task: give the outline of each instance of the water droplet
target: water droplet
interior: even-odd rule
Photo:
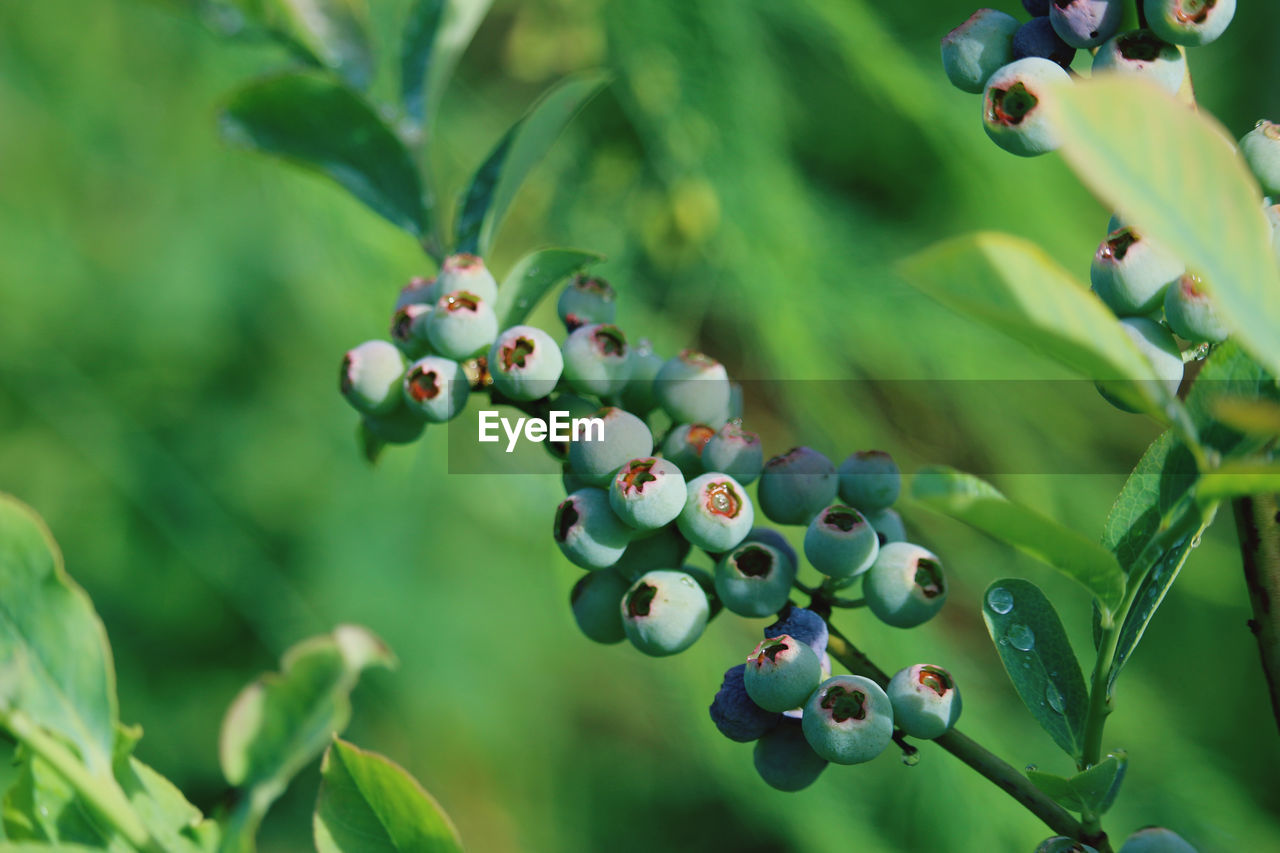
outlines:
[[[1008,630],[1006,636],[1011,645],[1022,651],[1030,651],[1034,646],[1035,639],[1032,630],[1025,625],[1018,623],[1014,623]]]
[[[1202,537],[1201,538],[1201,534],[1197,533],[1192,540],[1189,547],[1192,549],[1198,548],[1200,546]]]
[[[1027,764],[1025,767],[1025,772],[1028,773],[1034,772],[1038,770],[1038,766],[1035,764]]]
[[[993,612],[1000,614],[1006,614],[1010,612],[1013,607],[1013,596],[1009,591],[1001,587],[996,587],[989,591],[987,598],[988,605]]]
[[[1046,698],[1051,708],[1059,714],[1064,713],[1065,700],[1061,692],[1054,683],[1049,683],[1046,688]]]
[[[920,755],[919,751],[913,751],[909,752],[904,752],[902,756],[902,763],[906,766],[913,767],[919,764],[920,760]]]

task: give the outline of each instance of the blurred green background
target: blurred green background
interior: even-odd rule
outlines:
[[[777,794],[755,778],[749,748],[718,737],[705,712],[725,668],[746,656],[763,624],[723,617],[690,653],[660,661],[581,639],[566,604],[575,576],[548,536],[560,486],[557,476],[449,475],[445,429],[367,468],[354,449],[354,418],[335,391],[340,352],[385,331],[390,302],[408,276],[433,272],[412,241],[321,180],[220,143],[214,115],[232,86],[285,62],[276,48],[223,42],[173,3],[2,0],[0,21],[0,485],[42,512],[102,614],[115,647],[123,717],[147,729],[139,753],[210,809],[226,795],[216,761],[216,730],[227,702],[291,642],[344,620],[368,624],[399,652],[400,670],[370,675],[358,692],[350,739],[399,759],[443,801],[472,851],[638,851],[1029,850],[1048,832],[1003,794],[934,747],[911,769],[889,754],[861,768],[832,768],[806,793]],[[959,0],[917,4],[743,0],[501,0],[463,60],[429,157],[455,192],[494,141],[546,85],[573,69],[609,65],[617,81],[580,116],[521,194],[489,260],[500,272],[533,247],[554,243],[601,250],[621,298],[621,323],[667,352],[692,343],[722,358],[736,378],[789,380],[748,396],[748,418],[775,452],[806,442],[837,458],[862,446],[884,446],[911,466],[934,461],[988,472],[1006,490],[1092,535],[1153,427],[1115,414],[1050,363],[912,293],[892,275],[893,262],[938,238],[986,227],[1032,237],[1083,278],[1108,216],[1053,156],[1026,162],[1004,155],[984,139],[975,98],[950,89],[937,64],[937,39],[973,9]],[[1107,825],[1116,838],[1151,822],[1171,825],[1206,851],[1270,849],[1280,829],[1275,744],[1228,519],[1199,548],[1124,677],[1105,745],[1129,750],[1130,776]],[[948,562],[954,587],[942,617],[912,633],[886,628],[857,611],[836,622],[889,671],[923,659],[949,666],[963,686],[966,730],[1012,762],[1066,773],[1067,763],[1015,698],[982,626],[977,598],[990,579],[1014,573],[1040,582],[1057,600],[1078,651],[1089,652],[1087,598],[1048,570],[951,523],[907,510],[910,528]],[[1280,117],[1279,58],[1280,6],[1247,2],[1223,40],[1191,55],[1199,97],[1238,136],[1261,116]],[[312,767],[267,820],[264,851],[307,850],[317,775]],[[393,45],[403,2],[375,2],[381,45]],[[972,380],[1038,380],[1004,387]]]

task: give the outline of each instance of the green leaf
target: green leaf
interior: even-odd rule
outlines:
[[[1062,137],[1062,154],[1088,188],[1151,238],[1175,251],[1201,276],[1241,343],[1275,373],[1280,367],[1280,269],[1276,264],[1259,188],[1237,153],[1230,135],[1203,111],[1194,111],[1151,84],[1131,76],[1111,75],[1066,88],[1046,104]]]
[[[116,777],[135,811],[150,834],[169,853],[196,853],[200,851],[216,849],[216,824],[206,820],[201,812],[187,800],[183,794],[173,783],[153,769],[131,755],[117,757]]]
[[[456,232],[457,251],[485,255],[498,228],[518,190],[534,167],[545,155],[570,120],[609,81],[609,75],[602,72],[589,72],[571,76],[554,86],[507,132],[477,171],[461,200]]]
[[[419,238],[424,234],[427,219],[418,173],[407,150],[362,97],[330,76],[314,71],[295,71],[258,80],[236,91],[221,116],[220,125],[225,138],[236,144],[276,156],[333,179],[385,219]]]
[[[1165,515],[1181,501],[1195,482],[1198,475],[1194,458],[1171,430],[1159,436],[1142,456],[1113,505],[1104,527],[1102,545],[1114,552],[1125,573],[1130,571],[1150,540],[1159,530]]]
[[[305,640],[284,653],[281,673],[268,673],[246,687],[233,702],[223,721],[219,747],[221,767],[231,785],[249,789],[248,796],[258,819],[293,777],[305,766],[321,754],[333,737],[347,726],[351,711],[349,697],[363,670],[373,665],[389,667],[395,664],[389,649],[374,635],[360,626],[341,625],[331,633]]]
[[[1113,609],[1122,601],[1124,590],[1124,574],[1112,553],[1092,541],[1030,509],[1012,502],[985,481],[949,468],[939,466],[921,469],[912,480],[911,498],[930,509],[955,518],[1056,568],[1085,587],[1109,609]]]
[[[1078,759],[1082,750],[1084,725],[1088,713],[1089,697],[1081,670],[1056,611],[1038,587],[1024,579],[1006,578],[991,583],[983,597],[983,617],[1005,668],[1020,698],[1057,745],[1072,757]]]
[[[59,843],[55,844],[47,844],[39,842],[0,842],[0,853],[100,853],[103,848],[72,844]]]
[[[462,847],[455,828],[434,798],[405,770],[379,754],[363,750],[336,738],[324,757],[322,768],[322,783],[313,823],[316,848],[322,853],[461,853]]]
[[[1201,478],[1196,490],[1196,497],[1203,507],[1225,500],[1254,495],[1280,493],[1280,463],[1264,460],[1247,460],[1226,463]]]
[[[22,712],[71,744],[91,773],[109,774],[117,716],[114,671],[106,632],[87,595],[66,574],[54,539],[34,511],[12,497],[0,494],[0,725],[6,713]]]
[[[401,98],[408,116],[418,127],[434,120],[444,91],[458,62],[492,4],[492,0],[414,0],[405,24],[400,66],[401,82]]]
[[[495,309],[502,329],[523,323],[549,289],[565,279],[602,260],[602,255],[578,250],[553,248],[533,252],[520,259],[507,274],[499,288]]]
[[[374,71],[374,63],[369,34],[368,9],[364,0],[275,0],[290,35],[322,64],[336,71],[354,87],[364,90],[371,81]]]
[[[1069,778],[1034,770],[1027,770],[1027,777],[1045,793],[1065,808],[1078,813],[1088,813],[1094,816],[1101,816],[1111,807],[1122,783],[1128,761],[1113,754],[1096,765]]]
[[[1231,340],[1215,348],[1196,377],[1186,401],[1187,410],[1198,429],[1201,443],[1224,456],[1248,455],[1259,451],[1271,437],[1265,434],[1248,434],[1218,419],[1216,410],[1221,400],[1230,399],[1235,401],[1248,400],[1263,404],[1280,404],[1280,385],[1273,376]]]
[[[952,239],[932,246],[900,263],[899,271],[906,281],[948,308],[986,324],[1092,380],[1108,382],[1108,390],[1136,408],[1158,414],[1170,404],[1169,391],[1156,378],[1152,365],[1137,349],[1114,316],[1099,299],[1036,245],[1009,235],[985,232]]]
[[[68,782],[40,757],[27,752],[22,763],[18,781],[5,797],[4,808],[5,834],[14,841],[81,844],[118,853],[133,853],[134,848],[93,815]]]

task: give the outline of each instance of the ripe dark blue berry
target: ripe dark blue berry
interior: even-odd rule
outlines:
[[[1051,0],[1022,0],[1023,7],[1029,14],[1036,17],[1045,16],[1049,15]]]
[[[838,468],[840,498],[849,505],[865,513],[875,512],[892,506],[898,498],[901,486],[901,474],[898,466],[890,454],[879,450],[869,450],[852,453]]]
[[[783,717],[781,721],[769,732],[758,740],[754,748],[753,761],[755,769],[765,783],[778,790],[786,792],[800,791],[812,784],[830,763],[816,754],[806,739],[799,720]]]
[[[1123,21],[1123,0],[1050,0],[1049,19],[1061,38],[1073,47],[1085,49],[1096,47],[1116,34]]]
[[[1047,17],[1036,17],[1025,23],[1015,32],[1013,40],[1013,58],[1018,59],[1030,57],[1038,57],[1050,60],[1065,68],[1069,68],[1076,54],[1076,49],[1062,40]]]
[[[764,710],[753,701],[747,693],[744,682],[745,664],[739,664],[726,671],[721,685],[709,709],[712,721],[720,732],[731,740],[744,743],[754,741],[764,736],[783,720],[781,714]]]
[[[765,636],[771,638],[786,634],[809,645],[821,659],[825,654],[829,637],[829,631],[826,621],[816,613],[808,609],[792,606],[780,619],[764,629]]]

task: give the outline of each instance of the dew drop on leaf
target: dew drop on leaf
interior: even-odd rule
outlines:
[[[1035,639],[1032,630],[1025,625],[1018,623],[1014,623],[1008,630],[1006,636],[1010,644],[1022,651],[1030,651],[1034,646]]]
[[[1059,714],[1064,713],[1064,706],[1065,704],[1063,695],[1057,686],[1050,682],[1046,687],[1046,699],[1050,707]]]
[[[920,753],[917,751],[902,754],[902,763],[906,766],[913,767],[919,764],[920,760]]]
[[[987,603],[991,610],[998,614],[1005,614],[1009,613],[1013,606],[1013,596],[1009,591],[1001,587],[996,587],[989,591],[987,598]]]

